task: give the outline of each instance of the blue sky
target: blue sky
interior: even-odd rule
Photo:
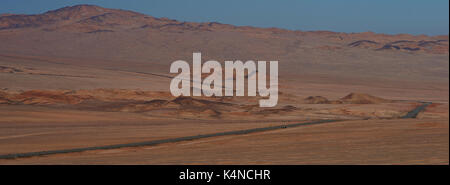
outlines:
[[[126,9],[143,13],[157,17],[166,17],[183,21],[206,22],[218,22],[242,26],[247,25],[261,27],[276,27],[294,30],[325,30],[341,32],[360,32],[369,31],[392,34],[402,33],[434,35],[449,34],[449,0],[443,0],[276,0],[158,0],[69,0],[0,0],[0,13],[15,13],[34,14],[71,5],[82,4],[92,4],[110,8]]]

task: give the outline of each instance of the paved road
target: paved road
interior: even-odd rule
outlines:
[[[80,152],[96,150],[114,149],[127,147],[131,147],[152,146],[161,144],[170,143],[200,139],[220,136],[235,135],[240,135],[252,133],[268,131],[289,128],[303,126],[321,124],[337,122],[346,120],[317,120],[319,121],[314,121],[302,123],[298,123],[283,125],[250,129],[234,131],[224,132],[183,137],[166,139],[140,142],[121,144],[100,146],[89,147],[69,149],[55,150],[44,151],[23,153],[16,153],[12,154],[0,155],[0,159],[13,159],[18,158],[39,156],[57,154]],[[403,119],[408,118],[416,118],[417,114],[425,109],[428,105],[432,104],[430,102],[426,102],[411,111],[401,118]]]
[[[411,111],[406,114],[406,115],[401,117],[402,119],[411,118],[416,118],[418,114],[422,111],[428,106],[432,104],[431,102],[423,102],[423,104],[417,107]]]

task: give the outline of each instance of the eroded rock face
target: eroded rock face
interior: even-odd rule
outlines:
[[[358,40],[347,45],[350,47],[355,47],[359,48],[372,49],[378,51],[383,51],[390,50],[394,51],[415,52],[421,52],[435,54],[444,54],[448,53],[448,40],[443,40],[437,39],[439,40],[399,40],[391,42],[381,42],[381,43],[370,40]]]
[[[327,98],[320,96],[310,96],[308,97],[303,100],[305,102],[303,103],[310,104],[329,104],[330,102]]]
[[[395,50],[413,52],[423,52],[437,54],[444,54],[448,53],[448,40],[428,40],[415,41],[402,40],[398,41],[387,43],[382,47],[377,49],[378,51],[385,50]]]
[[[308,104],[370,104],[387,103],[394,102],[391,100],[389,100],[363,93],[351,93],[337,100],[328,100],[327,98],[320,96],[310,96],[304,99],[303,98],[303,103]]]
[[[0,91],[0,99],[5,104],[14,104],[37,105],[48,105],[65,104],[74,105],[82,103],[88,101],[111,102],[126,101],[139,101],[150,100],[153,98],[170,97],[169,93],[132,90],[110,89],[96,89],[94,90],[32,90],[21,92],[16,92]]]
[[[368,94],[360,93],[351,93],[346,96],[340,99],[343,103],[354,104],[372,104],[383,103],[387,103],[392,102],[391,100],[387,100],[382,98],[376,97]]]

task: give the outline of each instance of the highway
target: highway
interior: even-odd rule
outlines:
[[[304,126],[321,124],[332,123],[343,121],[347,120],[318,120],[314,121],[274,126],[257,128],[224,132],[183,137],[165,139],[149,141],[110,145],[98,146],[80,148],[53,150],[33,152],[21,153],[15,153],[3,155],[0,155],[0,159],[10,159],[30,157],[59,154],[71,153],[98,150],[118,149],[119,148],[134,147],[151,146],[169,143],[172,143],[184,141],[190,141],[200,139],[222,136],[235,135],[241,135],[253,133],[269,131]],[[407,119],[416,118],[418,114],[422,111],[428,106],[432,104],[431,102],[422,102],[422,105],[418,106],[400,118],[403,119]]]

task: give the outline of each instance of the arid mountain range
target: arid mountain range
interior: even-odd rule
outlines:
[[[312,120],[342,120],[346,121],[235,136],[230,136],[145,147],[119,149],[16,159],[0,159],[0,164],[63,164],[116,164],[309,164],[448,164],[449,35],[435,36],[400,34],[391,35],[368,32],[360,33],[341,33],[326,31],[298,31],[275,28],[260,28],[248,26],[237,26],[213,22],[199,23],[159,18],[130,11],[104,8],[91,5],[76,5],[33,15],[0,14],[0,155],[89,147],[166,139],[265,127],[280,126],[290,123],[307,123]],[[176,74],[169,73],[171,62],[182,59],[191,64],[193,52],[202,52],[202,62],[212,59],[222,63],[227,60],[279,61],[279,99],[276,107],[260,108],[257,103],[262,97],[173,97],[169,92],[170,79]],[[414,118],[404,119],[411,111],[423,106],[425,102],[433,102]]]
[[[274,28],[259,28],[247,26],[236,26],[214,22],[198,23],[159,18],[125,10],[109,9],[91,5],[77,5],[34,15],[0,14],[0,164],[444,164],[448,164],[449,40],[448,35],[442,36],[411,35],[405,34],[392,35],[371,33],[339,33],[327,31],[297,31]],[[261,97],[204,97],[173,97],[169,91],[170,80],[176,75],[169,73],[171,62],[182,59],[191,64],[193,52],[202,52],[202,62],[212,59],[222,63],[226,60],[279,61],[279,96],[277,106],[269,108],[257,106]],[[154,146],[122,145],[128,143],[155,141],[218,133],[218,137],[183,140]],[[120,144],[120,148],[78,152],[77,148],[106,146]],[[36,152],[53,150],[70,151],[44,157],[36,156]],[[274,126],[281,129],[251,133],[242,130]],[[3,156],[32,152],[32,156],[11,159]],[[222,132],[239,131],[243,134],[226,136]],[[311,121],[335,121],[312,126]],[[286,126],[286,124],[305,124],[296,128]]]
[[[0,18],[0,55],[5,56],[51,57],[59,59],[58,63],[92,67],[100,66],[111,69],[167,74],[168,66],[175,60],[191,61],[193,52],[202,52],[203,60],[213,59],[222,62],[226,60],[280,60],[280,77],[301,72],[305,74],[325,74],[333,76],[368,77],[396,79],[407,74],[410,78],[431,81],[448,75],[448,56],[448,36],[433,36],[401,34],[396,35],[376,34],[371,32],[357,33],[340,33],[325,31],[294,31],[275,28],[259,28],[247,26],[236,26],[212,22],[201,23],[185,22],[163,18],[158,18],[130,11],[111,9],[90,5],[78,5],[63,8],[35,15],[25,15],[3,14]]]

